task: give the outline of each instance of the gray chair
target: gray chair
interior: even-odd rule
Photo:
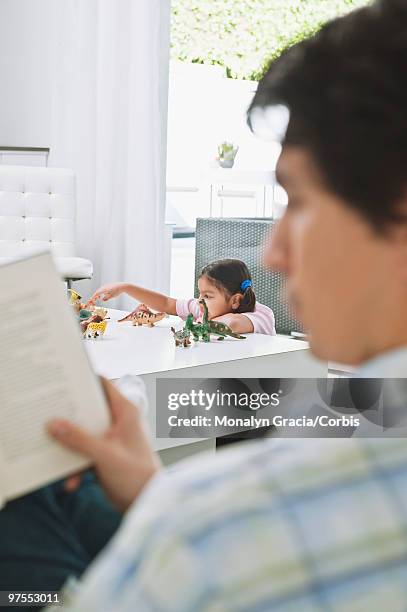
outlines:
[[[284,274],[271,272],[263,267],[261,259],[262,247],[267,237],[272,231],[274,220],[267,218],[198,218],[196,228],[195,275],[195,296],[198,296],[197,280],[202,269],[205,265],[213,261],[224,258],[235,258],[243,260],[250,270],[253,281],[253,286],[257,300],[273,309],[275,316],[277,333],[289,335],[293,332],[303,332],[302,326],[295,318],[290,308],[284,300]]]

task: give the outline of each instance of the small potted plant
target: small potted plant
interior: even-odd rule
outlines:
[[[235,158],[239,148],[238,146],[231,142],[223,141],[218,147],[218,154],[217,159],[220,166],[224,168],[233,168]]]

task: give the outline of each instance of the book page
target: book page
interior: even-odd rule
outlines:
[[[0,458],[0,511],[6,502],[6,490],[5,492],[7,477],[6,468],[4,463],[1,457]]]
[[[62,417],[78,423],[92,431],[99,432],[105,429],[108,423],[108,408],[99,382],[93,374],[82,344],[79,328],[68,305],[64,286],[58,276],[50,255],[45,254],[11,264],[0,268],[0,464],[6,467],[2,479],[0,467],[0,488],[8,498],[19,496],[85,466],[86,462],[83,458],[63,449],[49,438],[45,430],[45,425],[51,418]]]

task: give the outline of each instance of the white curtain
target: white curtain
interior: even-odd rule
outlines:
[[[55,82],[53,102],[51,155],[49,165],[72,167],[77,175],[78,213],[78,255],[93,260],[95,272],[93,282],[85,288],[88,293],[102,283],[124,280],[159,290],[168,284],[162,261],[164,245],[165,179],[170,17],[170,0],[59,0],[53,4],[55,29]],[[113,305],[129,308],[131,304],[124,298]]]

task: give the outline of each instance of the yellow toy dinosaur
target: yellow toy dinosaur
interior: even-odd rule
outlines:
[[[101,338],[105,332],[107,324],[106,320],[99,322],[89,322],[84,333],[84,337],[87,339],[94,339]]]

